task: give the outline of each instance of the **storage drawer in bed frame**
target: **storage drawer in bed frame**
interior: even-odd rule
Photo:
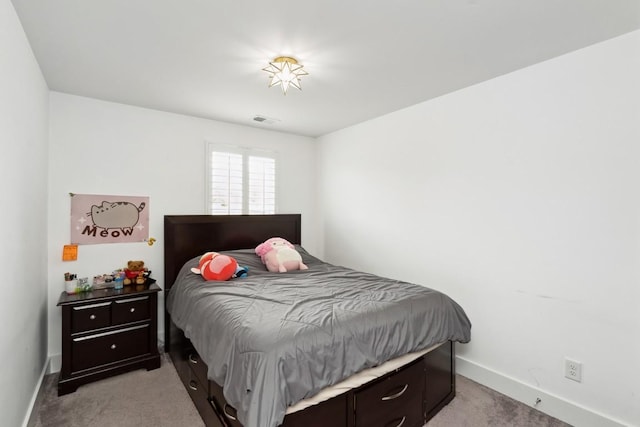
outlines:
[[[385,427],[389,426],[420,427],[454,398],[455,392],[454,347],[452,342],[447,342],[413,362],[386,375],[324,402],[286,416],[282,427]],[[235,418],[235,409],[225,401],[221,387],[213,381],[207,380],[207,367],[183,333],[172,322],[168,322],[171,328],[171,342],[166,344],[166,348],[183,383],[207,427],[243,427]]]

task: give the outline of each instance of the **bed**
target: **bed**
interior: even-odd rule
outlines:
[[[454,341],[467,342],[470,338],[470,324],[463,310],[447,296],[424,287],[390,280],[324,263],[306,252],[301,245],[301,216],[297,214],[281,215],[236,215],[232,216],[180,215],[165,216],[165,350],[171,357],[177,372],[206,425],[212,427],[303,427],[325,426],[348,427],[419,427],[455,397]],[[310,270],[284,273],[263,272],[252,248],[275,235],[295,244]],[[196,265],[199,256],[208,251],[225,252],[237,258],[240,264],[250,264],[249,277],[229,282],[205,282],[188,271]],[[419,312],[429,300],[440,301],[431,311],[443,310],[441,314],[424,322]],[[351,305],[366,305],[361,313]],[[426,325],[455,325],[447,329]],[[323,307],[328,296],[337,299]],[[380,289],[382,279],[391,283]],[[258,333],[253,327],[267,327]],[[361,292],[367,292],[367,298],[361,298]]]

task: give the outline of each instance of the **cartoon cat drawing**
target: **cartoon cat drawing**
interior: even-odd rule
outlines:
[[[138,223],[139,217],[139,213],[144,209],[146,204],[143,201],[137,208],[133,203],[121,201],[113,202],[103,201],[101,205],[92,205],[90,214],[88,213],[96,227],[102,228],[106,230],[112,229],[131,230]]]

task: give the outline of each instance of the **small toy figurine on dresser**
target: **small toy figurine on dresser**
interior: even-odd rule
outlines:
[[[124,285],[126,286],[130,285],[134,283],[138,285],[144,285],[147,277],[150,273],[144,265],[144,261],[138,260],[129,260],[127,264],[127,268],[124,269],[125,274]]]

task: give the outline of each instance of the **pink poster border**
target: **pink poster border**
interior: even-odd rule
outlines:
[[[140,196],[79,194],[71,193],[70,238],[70,243],[82,245],[93,244],[143,242],[149,239],[149,197]]]

